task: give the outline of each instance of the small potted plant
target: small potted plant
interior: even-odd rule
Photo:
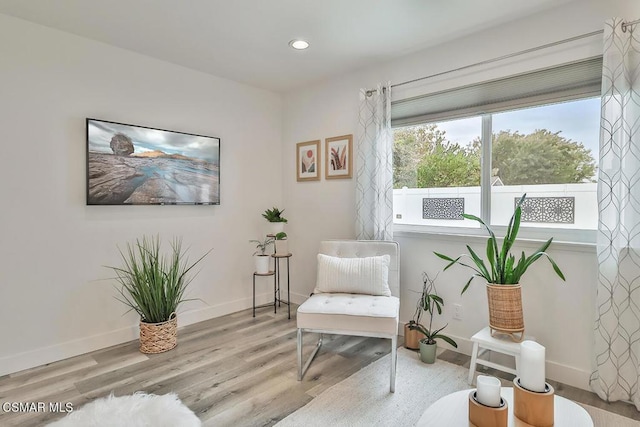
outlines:
[[[422,303],[427,293],[428,284],[431,280],[426,273],[423,273],[423,283],[422,292],[416,302],[416,307],[412,319],[404,325],[404,344],[405,348],[413,350],[419,350],[419,341],[425,337],[423,333],[416,329],[411,329],[412,325],[420,324],[421,319],[424,311],[422,308]],[[437,280],[437,275],[436,277],[433,281]],[[413,292],[417,292],[412,290],[411,290]]]
[[[171,243],[171,252],[166,255],[161,252],[161,244],[159,236],[149,238],[145,236],[141,239],[136,239],[135,243],[127,243],[127,252],[120,251],[123,263],[123,267],[108,267],[116,273],[115,279],[121,286],[117,288],[121,298],[117,299],[138,313],[140,317],[140,351],[144,353],[158,353],[170,350],[177,345],[177,309],[182,302],[187,301],[184,297],[185,291],[193,277],[188,274],[210,251],[206,253],[193,263],[189,263],[186,254],[181,247],[181,239],[175,238]]]
[[[262,215],[269,223],[270,229],[268,234],[274,236],[278,233],[284,231],[284,225],[289,221],[282,216],[283,210],[278,209],[276,206],[271,209],[267,209]]]
[[[276,255],[284,255],[288,254],[288,247],[287,234],[284,232],[280,232],[275,235],[275,239],[274,243],[275,247],[275,251]]]
[[[446,270],[455,264],[459,264],[470,269],[474,272],[462,289],[461,294],[466,291],[474,277],[480,277],[484,279],[487,291],[489,311],[489,325],[493,335],[494,331],[509,335],[515,341],[521,341],[524,336],[524,320],[522,307],[521,288],[520,279],[534,262],[543,257],[547,258],[558,277],[565,281],[565,277],[556,263],[546,252],[554,239],[551,238],[532,254],[527,257],[523,251],[517,259],[510,251],[515,243],[520,226],[522,207],[526,194],[524,194],[517,203],[513,214],[508,225],[502,247],[498,246],[496,235],[485,222],[473,215],[461,214],[464,218],[479,222],[487,231],[489,235],[486,246],[487,264],[469,245],[465,245],[470,254],[462,254],[455,259],[434,251],[436,256],[447,261]],[[462,261],[467,257],[473,262],[468,264]]]
[[[422,333],[425,337],[420,340],[420,358],[425,363],[434,363],[436,358],[437,343],[435,339],[442,339],[457,349],[457,344],[453,339],[440,333],[445,329],[447,325],[437,329],[433,330],[433,318],[436,310],[440,314],[442,313],[443,299],[437,293],[435,285],[435,281],[430,279],[426,273],[422,273],[425,285],[421,298],[419,302],[419,307],[425,312],[429,313],[429,324],[428,328],[421,324],[413,321],[409,323],[409,329],[416,330]]]
[[[250,242],[256,244],[256,252],[254,252],[255,272],[259,274],[265,274],[269,273],[270,255],[266,254],[266,250],[269,245],[273,244],[273,238],[268,237],[263,240],[250,240]]]

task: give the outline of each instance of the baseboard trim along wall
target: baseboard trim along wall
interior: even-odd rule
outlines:
[[[43,347],[28,351],[0,358],[0,376],[15,373],[27,369],[73,357],[96,350],[130,341],[137,338],[139,329],[138,325],[133,325],[105,333],[68,341],[50,346]]]
[[[138,339],[138,324],[101,334],[69,341],[51,346],[44,347],[0,358],[0,376],[15,373],[23,370],[73,357],[111,346]],[[252,298],[249,297],[226,303],[180,313],[180,327],[241,311],[252,307]],[[546,360],[546,370],[548,378],[585,390],[590,390],[589,383],[590,372],[549,360]],[[465,354],[470,356],[472,349],[472,342],[467,337],[451,336],[460,346],[456,349],[441,342],[442,347]],[[272,301],[272,292],[256,295],[256,305],[262,305]],[[303,294],[291,293],[291,299],[294,304],[301,304],[309,297]],[[402,321],[399,325],[399,335],[403,335],[403,325]]]
[[[135,324],[130,326],[105,333],[68,341],[54,345],[40,348],[0,358],[0,376],[11,374],[27,369],[58,361],[115,345],[138,339],[139,333],[139,326]],[[179,313],[179,327],[185,326],[247,309],[252,307],[252,297],[203,308]],[[256,294],[256,305],[265,304],[272,300],[274,293]]]
[[[308,299],[310,295],[294,293],[290,293],[292,303],[299,305],[303,303]]]
[[[591,391],[589,384],[590,372],[549,360],[546,360],[546,378],[561,382],[565,384],[585,390]],[[473,344],[469,338],[448,334],[458,345],[457,349],[445,343],[440,340],[437,346],[471,356]],[[514,359],[510,356],[499,354],[495,354],[496,360],[499,358],[504,358],[510,361]],[[404,335],[404,323],[400,321],[399,328],[399,335]],[[508,361],[500,361],[501,363],[508,364]]]

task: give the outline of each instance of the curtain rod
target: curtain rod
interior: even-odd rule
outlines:
[[[483,61],[446,71],[437,73],[423,77],[395,84],[391,86],[393,88],[440,76],[474,67],[491,63],[540,50],[566,43],[601,34],[604,32],[601,30],[592,32],[554,42],[517,52],[509,54]],[[626,25],[631,25],[636,22],[640,22],[640,20],[638,21],[626,23]]]

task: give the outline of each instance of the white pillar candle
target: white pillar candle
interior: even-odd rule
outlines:
[[[522,341],[521,348],[519,368],[520,385],[525,389],[536,392],[545,392],[545,347],[534,341]]]
[[[501,388],[501,383],[498,378],[490,376],[479,375],[477,378],[477,386],[476,397],[478,402],[486,406],[495,407],[499,407],[501,400],[500,390]]]

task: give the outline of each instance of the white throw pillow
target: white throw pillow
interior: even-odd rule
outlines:
[[[316,287],[313,293],[350,293],[385,296],[391,296],[388,280],[390,260],[390,255],[356,258],[344,258],[334,257],[318,253],[318,270]]]

